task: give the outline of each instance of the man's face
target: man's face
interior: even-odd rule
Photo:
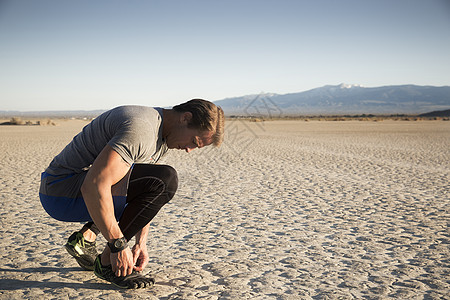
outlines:
[[[185,125],[186,126],[181,126],[169,134],[166,138],[166,142],[169,149],[175,149],[184,150],[189,153],[191,151],[196,148],[201,148],[210,145],[212,142],[212,138],[213,132],[203,131],[196,129],[189,128]]]

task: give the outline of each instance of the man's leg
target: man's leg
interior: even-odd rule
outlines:
[[[145,226],[150,222],[159,211],[163,205],[170,201],[174,196],[178,186],[178,179],[176,171],[171,166],[163,165],[137,164],[133,168],[129,182],[127,198],[127,205],[119,221],[119,226],[125,237],[128,241]],[[109,262],[110,257],[105,256],[102,261]],[[105,247],[106,250],[109,256],[109,248]]]
[[[172,167],[165,165],[158,165],[138,164],[133,167],[129,183],[127,199],[127,205],[119,221],[119,225],[125,237],[129,240],[138,232],[152,220],[162,207],[172,199],[176,192],[178,185],[178,179],[176,171]]]
[[[119,226],[126,239],[129,240],[151,221],[161,208],[164,205],[172,199],[178,187],[178,179],[176,171],[171,166],[161,165],[135,164],[132,171],[129,182],[127,198],[127,205],[119,221]],[[105,247],[100,259],[96,263],[95,272],[99,277],[109,281],[121,287],[135,287],[136,283],[138,288],[147,286],[139,282],[140,280],[144,281],[149,279],[144,277],[136,277],[135,273],[132,278],[132,282],[124,282],[128,279],[121,277],[116,277],[112,271],[110,264],[110,251],[109,247]]]
[[[82,227],[80,231],[83,235],[84,239],[89,242],[94,242],[97,236],[100,232],[96,225],[92,222],[88,222]]]
[[[44,172],[41,176],[41,183],[39,193],[40,199],[43,207],[50,216],[60,221],[73,222],[79,222],[92,220],[88,212],[81,194],[80,188],[86,175],[86,172],[71,174],[54,175]],[[72,233],[64,247],[76,260],[81,267],[86,270],[93,270],[95,258],[98,256],[95,241],[96,236],[99,232],[93,222],[89,222],[79,231]]]

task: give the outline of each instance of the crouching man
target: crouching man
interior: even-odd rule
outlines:
[[[102,114],[86,126],[52,161],[41,177],[40,195],[41,203],[48,214],[57,220],[69,222],[87,222],[80,231],[74,232],[69,238],[65,247],[83,269],[92,270],[99,277],[121,288],[145,288],[153,285],[154,280],[141,274],[149,259],[146,245],[149,223],[165,203],[171,200],[177,190],[178,182],[177,172],[171,166],[154,164],[170,149],[179,149],[187,152],[213,144],[218,147],[223,140],[224,128],[224,115],[221,108],[208,101],[200,99],[194,99],[169,109],[155,108],[143,106],[124,106],[115,108]],[[107,244],[102,253],[98,255],[95,241],[99,232],[106,238]],[[130,248],[127,242],[135,236],[135,244]]]

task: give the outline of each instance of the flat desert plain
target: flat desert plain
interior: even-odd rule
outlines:
[[[63,248],[68,236],[82,224],[59,222],[49,217],[41,207],[38,195],[40,174],[54,157],[87,122],[58,120],[56,126],[0,126],[0,233],[0,299],[306,299],[450,299],[450,121],[409,121],[362,122],[358,121],[269,121],[256,123],[240,120],[227,121],[226,140],[222,147],[199,149],[189,153],[171,150],[161,162],[174,166],[179,174],[179,189],[176,195],[152,221],[148,243],[150,261],[146,269],[156,280],[156,285],[150,290],[120,290],[97,278],[93,273],[82,270]],[[99,251],[106,241],[99,237]]]

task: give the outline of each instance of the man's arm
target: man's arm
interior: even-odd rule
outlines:
[[[136,240],[136,244],[145,245],[146,245],[147,238],[149,230],[150,224],[149,222],[148,224],[139,231],[135,236]]]
[[[149,230],[150,223],[149,223],[138,232],[135,236],[136,242],[132,250],[133,255],[134,269],[137,271],[142,271],[148,263],[149,258],[146,243]]]
[[[131,167],[125,162],[117,152],[107,145],[101,152],[92,165],[86,176],[81,189],[84,199],[90,215],[97,226],[105,238],[109,241],[122,237],[123,235],[115,218],[113,201],[111,191],[111,187],[125,176]]]
[[[120,229],[115,217],[113,200],[111,191],[111,187],[122,179],[128,172],[130,167],[117,152],[107,145],[101,152],[94,162],[87,174],[81,188],[82,194],[88,210],[91,217],[105,238],[109,242],[124,236]],[[118,276],[123,276],[131,273],[132,267],[132,263],[131,250],[119,252],[114,258],[115,261],[111,261],[113,268]]]

